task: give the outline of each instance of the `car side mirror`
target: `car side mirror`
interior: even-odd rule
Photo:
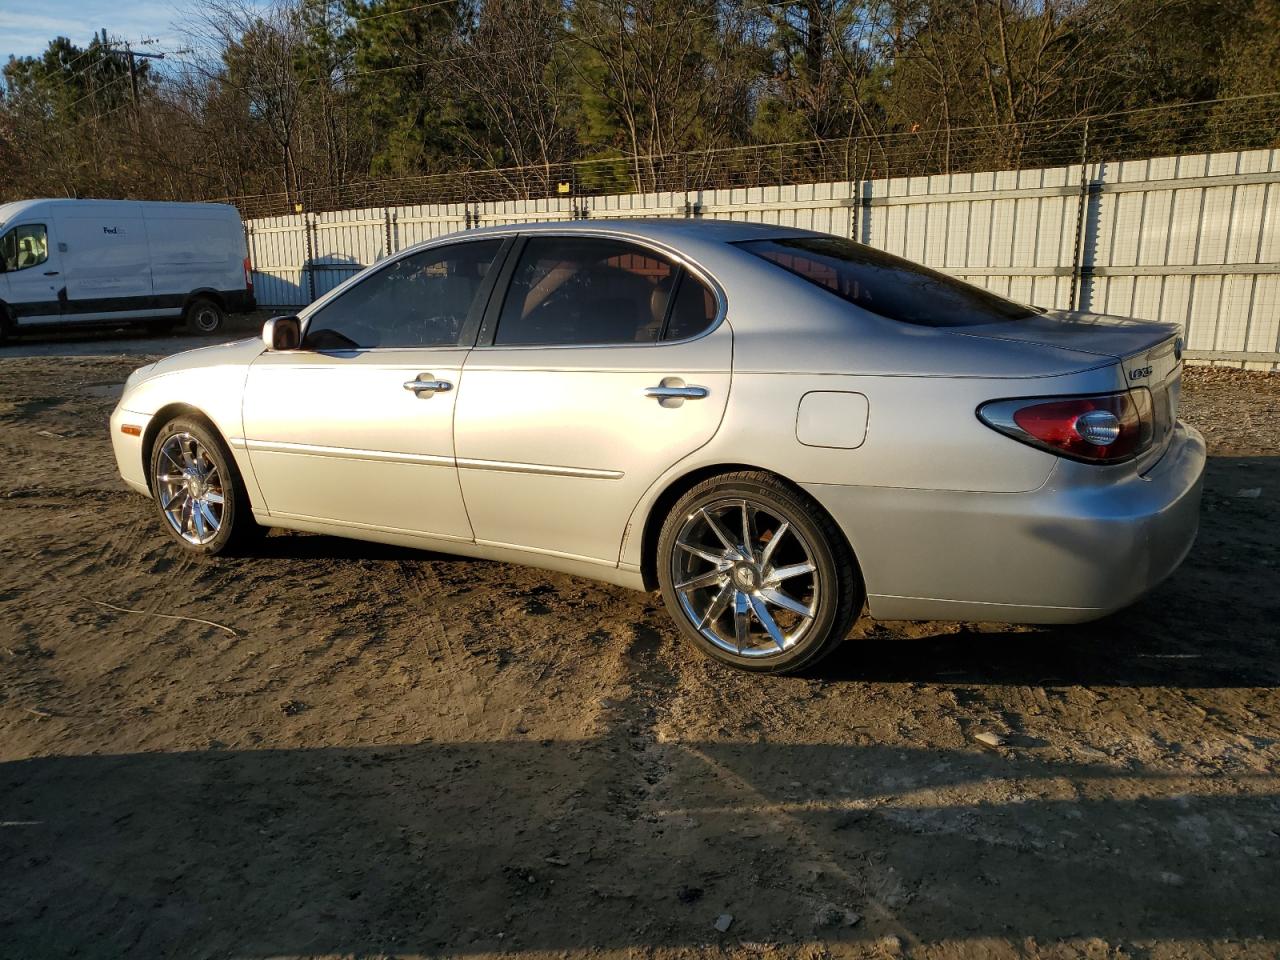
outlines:
[[[298,316],[281,316],[269,319],[264,323],[262,334],[262,340],[268,350],[278,351],[293,350],[299,349],[301,340],[301,325]]]

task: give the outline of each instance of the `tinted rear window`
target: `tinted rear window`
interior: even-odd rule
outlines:
[[[801,237],[739,242],[740,247],[819,286],[850,303],[891,320],[932,327],[968,326],[1013,321],[1033,315],[1035,310],[916,263],[856,242],[836,237]]]
[[[539,236],[528,239],[513,275],[500,316],[494,343],[498,345],[573,345],[649,343],[659,340],[677,273],[676,266],[652,251],[619,240],[578,236]]]

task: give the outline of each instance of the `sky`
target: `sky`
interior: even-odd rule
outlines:
[[[0,65],[10,57],[40,54],[51,39],[60,35],[69,37],[77,46],[85,46],[95,33],[105,27],[111,37],[135,44],[146,38],[159,41],[141,49],[173,52],[185,45],[182,20],[188,4],[158,0],[0,0]]]

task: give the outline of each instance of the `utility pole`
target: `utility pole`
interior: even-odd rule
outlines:
[[[128,66],[133,104],[136,117],[139,102],[138,77],[136,58],[163,60],[165,56],[164,52],[156,53],[132,51],[130,44],[126,42],[122,49],[108,47],[104,49],[105,53],[121,55],[128,58]]]

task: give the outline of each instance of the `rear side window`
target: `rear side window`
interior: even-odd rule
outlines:
[[[662,340],[683,340],[697,335],[708,329],[714,321],[717,313],[715,299],[710,289],[690,273],[683,272],[663,335]]]
[[[680,268],[652,251],[621,241],[603,237],[530,237],[522,252],[505,297],[494,340],[495,345],[594,345],[652,343],[660,340]]]
[[[434,248],[400,258],[337,296],[311,317],[303,347],[312,350],[345,350],[375,348],[407,348],[457,345],[484,278],[503,242],[496,239],[467,242]]]
[[[853,241],[835,237],[800,237],[740,242],[739,246],[863,309],[895,321],[931,327],[953,327],[989,324],[1024,319],[1035,314],[1034,310],[924,266]]]

